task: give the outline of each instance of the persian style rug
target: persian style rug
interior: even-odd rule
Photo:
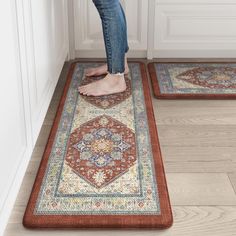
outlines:
[[[153,89],[155,97],[160,98],[174,99],[177,98],[187,98],[192,99],[197,98],[204,99],[225,99],[236,98],[236,63],[208,63],[204,62],[198,63],[170,63],[172,62],[167,63],[153,62],[148,64],[148,68],[151,79]]]
[[[123,93],[97,97],[92,97],[80,95],[77,90],[78,85],[101,79],[103,77],[84,77],[84,68],[99,66],[101,62],[84,62],[78,61],[72,64],[48,141],[33,187],[23,219],[23,226],[31,228],[166,228],[172,225],[173,219],[157,132],[145,65],[139,62],[129,62],[130,72],[126,77],[127,89]]]

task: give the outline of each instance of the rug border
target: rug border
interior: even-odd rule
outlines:
[[[102,61],[87,61],[75,60],[70,66],[65,85],[49,136],[35,179],[24,215],[22,223],[24,227],[29,228],[73,228],[88,229],[97,228],[130,229],[145,228],[156,229],[154,228],[162,229],[169,228],[173,223],[173,218],[169,195],[167,185],[164,168],[156,124],[154,114],[146,70],[145,63],[138,61],[129,61],[129,63],[137,63],[139,64],[142,77],[143,88],[149,124],[150,137],[152,144],[152,148],[154,159],[155,170],[157,174],[156,179],[159,192],[160,207],[162,214],[160,215],[83,215],[78,216],[72,215],[63,216],[61,215],[33,215],[33,211],[36,203],[37,198],[46,168],[48,160],[63,109],[66,97],[73,74],[76,63],[99,63]]]
[[[211,62],[202,62],[204,61],[198,62],[199,61],[193,62],[187,62],[183,61],[179,62],[173,61],[175,62],[157,62],[153,61],[155,62],[149,62],[147,66],[152,86],[154,96],[159,99],[236,99],[236,94],[190,94],[192,93],[181,94],[171,93],[173,94],[162,93],[160,92],[160,88],[155,68],[155,64],[204,64],[210,64],[214,63],[217,64],[221,64],[236,63],[236,62],[219,62],[215,61]]]

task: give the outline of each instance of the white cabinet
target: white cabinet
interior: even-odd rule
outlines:
[[[130,50],[128,56],[131,57],[154,57],[158,58],[169,57],[235,57],[236,53],[236,0],[123,0],[121,2],[125,10],[128,24],[128,34]],[[75,57],[105,57],[105,52],[100,19],[92,0],[69,0],[74,5],[71,9],[71,29],[70,39],[72,43],[71,54]]]
[[[163,0],[156,0],[155,13],[154,56],[157,57],[236,57],[236,0]]]
[[[29,38],[29,45],[33,45],[30,57],[33,61],[31,68],[32,73],[29,81],[31,106],[32,120],[33,138],[35,142],[47,109],[60,72],[68,52],[67,9],[67,0],[47,0],[33,1],[27,0],[31,10],[26,12],[30,14],[29,19],[31,23],[28,30],[32,30],[33,33],[31,38]]]
[[[1,28],[0,47],[1,55],[0,59],[1,73],[0,100],[0,162],[0,236],[2,234],[16,197],[24,175],[35,143],[37,138],[62,68],[68,54],[68,31],[67,0],[42,0],[38,1],[30,0],[9,0],[0,2],[0,24]]]

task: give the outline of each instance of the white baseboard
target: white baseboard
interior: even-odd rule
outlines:
[[[154,50],[152,54],[153,58],[149,58],[147,59],[160,58],[235,58],[236,56],[236,50],[176,50],[170,49],[172,50]],[[106,58],[105,52],[102,50],[77,50],[75,53],[75,58],[102,58]],[[147,51],[145,50],[130,50],[128,53],[128,58],[147,58]]]

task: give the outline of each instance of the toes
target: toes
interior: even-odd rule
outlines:
[[[85,85],[87,86],[78,87],[78,91],[80,94],[87,95],[90,93],[90,86],[89,85]]]
[[[79,91],[79,93],[84,95],[88,92],[86,90],[83,90]]]
[[[84,87],[79,87],[78,90],[78,92],[83,94],[84,93],[86,92],[86,88]]]
[[[84,91],[84,88],[80,87],[78,87],[78,91],[80,92]]]
[[[87,95],[86,91],[79,91],[79,93],[83,95]]]

